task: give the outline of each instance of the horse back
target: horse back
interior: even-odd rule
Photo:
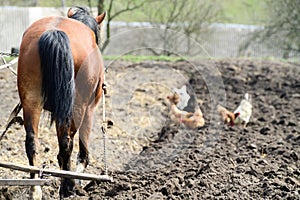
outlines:
[[[39,96],[42,97],[41,90],[42,81],[41,79],[42,75],[41,64],[39,53],[38,44],[40,37],[45,31],[55,29],[65,32],[69,39],[74,62],[75,77],[79,73],[83,80],[91,80],[87,82],[94,90],[99,81],[103,83],[103,63],[100,51],[95,41],[95,36],[92,30],[84,24],[76,20],[68,18],[52,16],[43,18],[35,22],[24,32],[21,44],[18,65],[18,76],[17,78],[19,93],[21,100],[25,98],[31,98]],[[42,100],[41,99],[36,101],[37,103]]]
[[[57,29],[62,31],[66,33],[69,38],[72,50],[74,57],[76,57],[75,64],[80,65],[89,54],[97,48],[97,44],[96,43],[94,34],[91,29],[82,23],[76,20],[68,18],[62,17],[50,16],[52,17],[46,17],[39,20],[35,22],[24,32],[22,41],[20,49],[20,54],[26,54],[27,56],[31,55],[36,56],[38,53],[37,44],[38,46],[38,41],[43,32],[53,29]]]

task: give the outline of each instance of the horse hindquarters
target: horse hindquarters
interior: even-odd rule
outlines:
[[[63,31],[55,30],[48,30],[42,34],[39,43],[39,50],[41,62],[43,79],[42,82],[42,92],[46,108],[51,112],[51,123],[55,120],[59,146],[58,161],[61,169],[66,170],[70,170],[71,166],[70,158],[73,147],[73,138],[75,133],[71,133],[72,114],[74,99],[75,88],[74,75],[74,67],[72,54],[68,37]],[[74,185],[74,181],[69,179],[62,179],[60,194],[61,197],[69,196],[72,192]]]
[[[48,30],[41,35],[39,42],[39,51],[42,69],[42,94],[46,105],[49,109],[51,113],[51,123],[54,121],[60,125],[58,126],[69,126],[71,122],[72,112],[74,100],[75,83],[74,82],[74,69],[73,58],[68,37],[63,31],[55,30]]]

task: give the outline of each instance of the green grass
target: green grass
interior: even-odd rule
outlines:
[[[3,56],[3,57],[6,62],[7,63],[14,59],[15,58],[17,57],[9,56]],[[2,60],[1,61],[2,63]]]
[[[228,17],[228,19],[230,23],[243,24],[253,24],[258,25],[256,24],[261,24],[263,20],[267,17],[265,13],[266,13],[264,9],[266,0],[224,0],[226,1],[221,1],[224,9],[224,14],[227,19]]]
[[[186,59],[182,57],[170,56],[140,56],[132,55],[114,56],[105,56],[105,55],[103,56],[104,60],[112,61],[115,60],[120,60],[129,61],[135,63],[146,61],[159,61],[172,62],[176,62],[181,61]]]
[[[118,60],[127,61],[132,63],[136,63],[148,61],[157,61],[172,62],[187,61],[191,61],[191,62],[195,61],[204,60],[213,60],[217,61],[226,59],[224,58],[201,57],[192,57],[162,56],[141,56],[131,55],[127,54],[129,55],[117,56],[111,56],[105,55],[104,54],[103,59],[107,61],[113,61]],[[273,57],[254,57],[250,58],[246,57],[241,57],[237,58],[233,58],[231,59],[235,59],[244,60],[252,60],[267,61],[265,60],[276,62],[288,63],[299,62],[299,58],[291,59],[285,59]],[[230,58],[226,58],[230,59]]]

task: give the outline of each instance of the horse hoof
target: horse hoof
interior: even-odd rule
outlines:
[[[81,196],[87,196],[88,194],[81,186],[77,185],[75,187],[75,191],[76,195]]]
[[[60,192],[59,190],[60,195],[60,199],[62,199],[66,197],[68,197],[75,194],[74,188],[75,186],[75,181],[72,179],[63,179],[61,183]]]

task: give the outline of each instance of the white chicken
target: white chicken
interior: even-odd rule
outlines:
[[[190,98],[190,96],[187,92],[187,87],[188,86],[184,85],[182,87],[178,89],[179,88],[174,88],[173,90],[175,94],[176,92],[179,96],[179,100],[177,104],[177,107],[182,110],[188,105],[188,102]]]
[[[246,92],[245,97],[240,103],[240,104],[234,112],[236,114],[238,114],[234,122],[236,124],[244,124],[244,129],[250,120],[252,113],[252,109],[251,98],[249,94],[247,93]]]

